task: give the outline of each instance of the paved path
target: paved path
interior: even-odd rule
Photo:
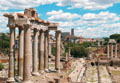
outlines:
[[[83,67],[78,77],[78,78],[77,82],[80,83],[83,77],[83,75],[85,71],[85,67]]]
[[[109,75],[105,66],[99,66],[100,76],[101,83],[112,83],[112,81]]]
[[[88,83],[98,83],[98,75],[97,71],[96,66],[89,66],[87,69],[86,73],[85,82]]]
[[[68,76],[71,78],[72,82],[77,82],[77,81],[79,77],[78,77],[83,67],[84,61],[81,60],[83,59],[80,59],[76,61],[75,64],[75,68],[71,74]]]

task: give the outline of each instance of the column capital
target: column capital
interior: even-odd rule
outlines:
[[[16,26],[14,25],[7,25],[7,27],[12,28],[16,28]]]
[[[61,33],[61,31],[60,30],[56,30],[56,33]]]
[[[36,28],[34,28],[34,32],[40,31]]]
[[[57,30],[55,34],[57,38],[57,36],[62,32],[59,30]]]
[[[18,26],[19,31],[20,30],[24,30],[24,26]]]
[[[33,26],[30,24],[24,24],[24,28],[31,28]]]
[[[42,30],[41,28],[40,32],[44,32],[43,28]]]

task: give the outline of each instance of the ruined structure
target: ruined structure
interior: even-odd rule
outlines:
[[[50,54],[51,48],[50,44],[49,43],[48,34],[50,30],[55,30],[56,32],[56,52],[55,63],[55,67],[56,71],[60,71],[60,50],[61,36],[61,32],[62,31],[58,30],[58,24],[56,23],[51,23],[47,21],[45,21],[39,18],[38,17],[37,11],[33,8],[29,8],[31,9],[25,9],[24,14],[18,13],[5,13],[4,16],[8,18],[8,26],[10,30],[10,46],[9,63],[9,74],[7,82],[12,83],[15,81],[15,77],[14,73],[15,63],[15,28],[18,28],[19,30],[19,42],[18,67],[18,74],[19,78],[23,79],[23,82],[21,83],[31,83],[31,72],[32,74],[33,75],[39,75],[41,72],[48,71],[48,54]],[[31,32],[32,33],[34,33],[33,38],[32,40]],[[33,66],[32,65],[32,53],[33,55]],[[32,41],[33,43],[33,48],[32,45]],[[32,71],[32,66],[33,68],[33,70]]]
[[[107,57],[110,58],[117,57],[115,58],[119,57],[117,55],[118,50],[117,52],[117,43],[114,39],[110,39],[107,45]],[[115,55],[114,52],[114,45],[115,47]],[[111,47],[111,48],[110,49],[110,47]]]

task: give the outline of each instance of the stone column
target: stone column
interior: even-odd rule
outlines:
[[[14,64],[15,52],[15,28],[10,27],[10,48],[9,61],[9,69],[8,73],[9,73],[7,81],[7,83],[14,83],[15,79],[14,78],[14,68],[15,62]]]
[[[68,60],[68,53],[66,53],[65,58],[66,63]]]
[[[48,55],[51,56],[51,48],[52,44],[51,46],[51,40],[49,35],[48,38],[49,36],[48,45]]]
[[[31,53],[32,49],[31,51],[31,25],[26,25],[28,24],[24,25],[24,63],[23,76],[23,83],[31,83],[31,76],[30,78],[31,74],[31,69],[30,71],[31,67],[30,69],[31,65],[30,62],[31,64],[31,55],[32,57]]]
[[[60,49],[61,37],[61,32],[62,31],[58,30],[56,32],[56,50],[55,63],[55,68],[58,73],[60,70]]]
[[[35,75],[39,76],[37,75],[39,75],[38,70],[38,37],[39,31],[36,29],[34,29],[34,33],[33,46],[33,70],[32,74]]]
[[[117,44],[116,42],[115,49],[115,57],[119,57],[117,55]]]
[[[39,55],[40,59],[39,66],[40,67],[39,72],[42,73],[44,72],[44,42],[45,34],[43,30],[41,30],[40,33],[40,42],[39,51]]]
[[[113,58],[113,44],[111,44],[111,58]]]
[[[71,55],[71,48],[69,48],[68,51],[68,60]]]
[[[44,58],[44,65],[45,71],[48,71],[48,31],[45,31],[45,43],[44,41],[45,44],[44,49],[45,53]]]
[[[23,62],[24,48],[24,32],[23,27],[19,27],[19,45],[18,58],[18,73],[19,79],[22,79],[23,77]]]
[[[100,46],[100,42],[98,40],[98,46]]]
[[[109,42],[107,45],[107,56],[109,59]]]

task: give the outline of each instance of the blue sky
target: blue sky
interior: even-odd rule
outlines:
[[[14,0],[0,0],[0,32],[9,32],[9,29],[10,28],[6,27],[7,23],[7,18],[3,17],[3,14],[6,12],[19,12],[23,13],[24,9],[26,8],[30,8],[32,7],[37,9],[38,13],[40,18],[53,22],[55,22],[59,23],[59,29],[63,32],[70,32],[71,28],[74,28],[75,30],[75,35],[78,36],[82,36],[88,38],[108,37],[110,35],[116,33],[120,33],[120,0],[26,0],[18,0],[20,1]]]

